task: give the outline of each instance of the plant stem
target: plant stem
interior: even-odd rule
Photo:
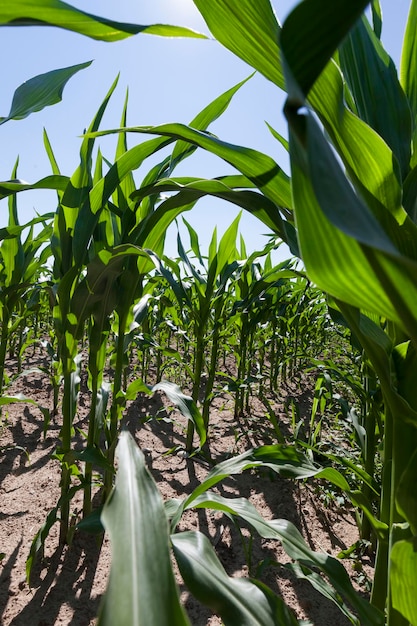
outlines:
[[[62,406],[62,414],[63,422],[61,432],[62,450],[63,458],[61,468],[61,481],[60,485],[61,489],[60,526],[60,530],[59,541],[61,545],[66,544],[69,527],[70,501],[68,496],[71,480],[71,471],[65,458],[71,450],[72,403],[72,389],[71,372],[68,367],[68,363],[65,363],[64,384]]]

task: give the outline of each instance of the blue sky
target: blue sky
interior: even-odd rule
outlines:
[[[115,43],[98,42],[60,29],[28,27],[22,28],[3,28],[0,46],[2,65],[2,90],[0,98],[0,116],[8,113],[14,90],[26,80],[37,74],[94,59],[93,65],[75,76],[66,86],[62,102],[22,121],[7,123],[1,127],[0,179],[9,179],[15,159],[19,155],[19,177],[32,183],[50,173],[50,166],[43,148],[43,128],[46,128],[62,173],[70,175],[77,166],[81,132],[87,127],[116,75],[120,72],[119,84],[102,124],[102,128],[118,127],[125,93],[129,87],[128,125],[149,125],[167,122],[188,122],[215,97],[250,74],[252,69],[213,40],[171,39],[140,35]],[[268,132],[265,120],[286,136],[286,126],[282,111],[285,95],[261,76],[256,75],[239,91],[227,112],[210,129],[222,139],[257,149],[271,155],[288,172],[288,156]],[[140,24],[167,23],[185,25],[208,34],[207,28],[191,0],[104,0],[90,0],[86,9],[86,2],[73,0],[70,4],[101,16]],[[238,211],[231,205],[210,199],[206,199],[185,216],[198,232],[203,250],[207,248],[213,229],[217,224],[220,234],[230,224]],[[388,51],[397,63],[400,57],[401,41],[410,0],[384,0],[382,4],[384,15],[383,40]],[[177,173],[205,177],[218,176],[232,171],[226,163],[198,151],[192,161],[188,159]],[[29,219],[36,209],[41,214],[55,209],[57,196],[52,192],[25,192],[18,199],[22,223]],[[263,248],[265,227],[249,214],[243,214],[240,228],[249,251]],[[281,23],[296,2],[274,0],[272,4]],[[113,159],[115,138],[99,140],[103,153],[109,160]],[[166,253],[173,255],[176,251],[175,229],[171,229],[167,241]],[[7,202],[0,203],[0,226],[7,221]],[[130,135],[130,147],[141,141],[140,135]]]

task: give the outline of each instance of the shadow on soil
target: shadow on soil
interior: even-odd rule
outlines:
[[[73,544],[69,547],[58,548],[51,558],[35,565],[31,583],[31,587],[28,591],[28,601],[26,605],[14,619],[10,622],[11,626],[48,626],[55,624],[61,605],[67,603],[73,610],[73,617],[67,626],[87,626],[98,613],[100,598],[91,596],[97,563],[100,553],[100,547],[94,537],[83,534],[75,535]],[[43,615],[48,615],[48,620],[43,619]]]

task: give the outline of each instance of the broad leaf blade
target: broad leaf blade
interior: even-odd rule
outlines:
[[[153,392],[158,391],[163,391],[168,397],[178,408],[183,415],[194,424],[200,440],[200,448],[205,444],[207,433],[202,416],[194,400],[190,397],[183,394],[180,388],[176,384],[165,381],[161,381],[155,385],[152,389]]]
[[[193,0],[212,33],[219,42],[278,86],[284,89],[284,80],[281,64],[279,43],[280,27],[269,0],[258,0],[254,2],[250,0],[212,0],[208,2],[204,0]]]
[[[338,46],[365,9],[369,0],[333,0],[329,2],[325,0],[306,0],[298,5],[290,14],[285,21],[281,34],[281,45],[285,60],[286,73],[288,69],[292,77],[286,76],[287,81],[294,79],[302,93],[306,96],[314,83],[327,64]]]
[[[32,184],[19,180],[0,181],[0,199],[22,191],[34,189],[47,189],[56,190],[61,192],[65,191],[69,181],[68,177],[61,175],[55,175],[55,174],[46,177]]]
[[[292,202],[289,178],[278,164],[270,157],[258,151],[222,141],[215,137],[181,124],[165,124],[160,126],[148,127],[130,127],[122,129],[116,129],[94,133],[97,136],[121,132],[132,132],[161,135],[169,137],[173,140],[181,139],[211,152],[228,162],[245,176],[279,207],[292,208]]]
[[[235,93],[253,76],[251,75],[228,90],[216,98],[200,112],[195,117],[190,123],[189,126],[197,130],[207,130],[208,126],[220,117],[227,109]],[[196,150],[196,146],[191,145],[183,140],[176,143],[170,159],[170,173],[184,158],[190,156]]]
[[[417,340],[417,318],[415,310],[417,287],[415,280],[416,262],[399,253],[388,235],[349,186],[336,160],[311,114],[287,109],[290,128],[292,182],[300,247],[308,275],[319,287],[341,300],[362,309],[388,318],[399,323]]]
[[[340,47],[339,56],[343,73],[353,94],[359,117],[372,127],[386,142],[390,146],[400,165],[401,174],[404,179],[408,171],[411,152],[411,112],[407,98],[399,82],[395,65],[372,30],[367,20],[363,17],[351,31]]]
[[[270,521],[264,519],[253,505],[245,498],[226,498],[212,492],[203,493],[195,502],[194,506],[198,508],[208,508],[219,510],[242,519],[249,523],[263,538],[279,539],[288,555],[310,569],[317,568],[327,576],[330,582],[336,590],[357,612],[360,618],[360,624],[367,624],[375,626],[383,626],[384,620],[382,613],[373,607],[354,590],[348,575],[340,561],[326,553],[315,552],[311,550],[295,526],[289,521],[282,519],[277,519]],[[174,535],[171,540],[175,537],[182,535]]]
[[[187,586],[196,598],[221,616],[225,626],[274,626],[278,623],[282,626],[295,626],[299,623],[284,602],[265,587],[243,578],[233,578],[228,576],[216,555],[209,541],[202,533],[189,531],[177,534],[171,536],[175,556],[182,575]]]
[[[112,563],[109,583],[99,618],[98,626],[146,626],[186,626],[188,622],[181,607],[170,559],[168,527],[161,497],[153,480],[146,469],[144,458],[129,434],[125,432],[121,435],[117,450],[119,464],[115,488],[102,513],[102,522],[109,534],[112,546]]]
[[[415,537],[409,540],[397,541],[392,548],[390,557],[391,563],[390,574],[390,578],[392,597],[392,605],[398,611],[413,625],[417,624],[417,579],[416,575],[417,567],[417,542]]]
[[[92,60],[84,63],[48,72],[37,76],[30,79],[24,83],[15,91],[10,111],[7,117],[0,119],[0,125],[10,120],[18,120],[23,119],[31,114],[61,101],[64,87],[70,78],[79,71],[91,65]]]
[[[205,39],[204,35],[183,27],[158,24],[148,26],[117,22],[81,11],[70,5],[59,0],[15,0],[11,2],[3,2],[0,9],[0,26],[55,26],[82,34],[98,40],[109,41],[117,41],[138,33],[144,33],[162,36],[198,37]]]

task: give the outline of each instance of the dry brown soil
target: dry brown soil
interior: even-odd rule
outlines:
[[[110,546],[106,536],[101,546],[94,537],[76,531],[72,546],[59,547],[57,524],[53,527],[46,541],[44,555],[36,564],[30,587],[26,582],[25,565],[32,539],[59,497],[60,466],[58,461],[51,458],[59,438],[59,416],[52,420],[45,438],[43,434],[43,415],[35,405],[18,403],[3,408],[0,427],[0,552],[5,553],[0,565],[0,623],[5,626],[50,626],[54,625],[91,626],[95,623],[100,601],[106,587],[110,563]],[[265,518],[285,518],[296,524],[312,548],[335,555],[355,542],[358,537],[353,511],[325,501],[325,489],[313,481],[302,483],[271,476],[246,472],[224,481],[218,489],[222,495],[247,497]],[[249,564],[237,531],[228,518],[215,511],[186,512],[179,529],[199,529],[210,537],[223,564],[229,575],[244,576],[256,574],[290,605],[299,619],[307,619],[316,626],[349,624],[336,607],[312,589],[306,581],[296,581],[282,565],[289,560],[278,542],[254,538]],[[152,398],[140,397],[128,407],[124,421],[147,457],[150,470],[164,498],[181,497],[189,493],[206,475],[208,468],[202,463],[193,462],[175,454],[163,456],[173,446],[184,444],[184,420],[176,411],[172,411],[164,396],[157,395]],[[251,447],[276,442],[265,415],[267,409],[254,397],[249,411],[238,423],[234,420],[231,397],[223,393],[215,399],[210,417],[211,452],[215,459],[233,453],[239,453]],[[7,390],[8,394],[23,393],[43,406],[51,407],[51,389],[47,375],[34,373],[18,377]],[[284,387],[279,398],[269,398],[284,431],[288,422],[282,403],[288,394],[296,398],[307,417],[311,395],[311,384],[302,376]],[[221,620],[188,595],[179,577],[181,594],[192,625],[221,625]],[[84,429],[88,407],[88,393],[81,394],[75,428]],[[39,366],[42,362],[39,355],[26,356],[24,368]],[[73,502],[74,523],[80,510],[80,497]],[[9,375],[16,373],[16,362],[8,360]],[[344,560],[352,579],[356,575],[351,563]],[[365,562],[363,573],[372,576],[371,564]]]

